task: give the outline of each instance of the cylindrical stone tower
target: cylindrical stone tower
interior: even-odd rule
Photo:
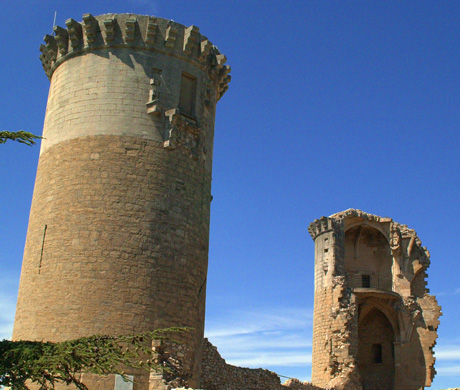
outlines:
[[[53,35],[46,35],[40,58],[51,83],[43,133],[43,137],[24,254],[13,338],[58,341],[96,334],[123,334],[175,326],[186,326],[194,328],[184,339],[186,350],[184,362],[191,386],[199,386],[201,340],[203,336],[208,252],[214,122],[216,104],[227,88],[230,68],[224,64],[227,59],[194,26],[186,27],[175,22],[153,17],[128,14],[107,14],[95,17],[86,13],[81,24],[72,19],[66,21],[66,29],[56,26]],[[138,382],[135,377],[134,388],[146,388],[145,378]]]

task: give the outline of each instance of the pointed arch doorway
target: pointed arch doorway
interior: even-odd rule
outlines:
[[[359,319],[358,330],[358,368],[360,376],[363,382],[363,390],[395,390],[395,364],[394,343],[395,339],[393,327],[385,314],[376,307],[373,307]]]

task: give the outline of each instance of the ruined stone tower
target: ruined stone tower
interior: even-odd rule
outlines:
[[[421,243],[415,231],[388,218],[384,218],[353,209],[349,210],[316,220],[309,226],[309,231],[315,242],[315,295],[313,336],[312,383],[319,386],[334,385],[347,389],[380,390],[419,390],[431,385],[435,372],[433,350],[437,336],[438,318],[442,314],[434,296],[428,294],[426,286],[427,269],[430,263],[428,250]]]
[[[45,44],[40,47],[43,67],[51,83],[43,133],[43,137],[24,254],[13,338],[58,341],[96,334],[124,334],[174,326],[186,326],[194,328],[184,339],[185,351],[184,363],[189,385],[199,387],[201,342],[203,336],[208,252],[214,122],[216,104],[227,88],[230,68],[224,64],[226,59],[195,26],[186,27],[175,22],[153,17],[128,14],[107,14],[95,17],[85,13],[82,22],[68,19],[65,28],[55,27],[53,36],[45,35]],[[156,388],[146,375],[134,378],[135,389]],[[113,377],[102,388],[113,389]]]

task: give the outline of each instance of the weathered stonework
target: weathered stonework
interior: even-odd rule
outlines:
[[[54,27],[54,36],[46,35],[40,58],[51,83],[43,132],[43,137],[25,248],[13,338],[57,341],[95,334],[124,334],[174,326],[186,326],[194,329],[180,338],[182,345],[178,355],[182,369],[181,385],[199,387],[206,290],[214,123],[216,103],[226,90],[230,77],[226,59],[195,26],[186,27],[165,19],[129,14],[108,14],[96,16],[85,14],[81,23],[71,19],[66,21],[67,28]],[[164,389],[163,379],[151,378],[148,373],[133,372],[135,389]],[[100,378],[86,376],[85,381],[101,389],[113,389],[114,377]]]
[[[433,348],[435,344],[441,311],[434,296],[429,295],[426,286],[426,271],[429,265],[429,252],[421,243],[415,231],[388,218],[384,218],[352,209],[314,221],[308,229],[315,242],[315,299],[313,333],[312,383],[319,386],[339,389],[392,390],[418,390],[430,385],[435,374]]]
[[[282,384],[279,376],[275,373],[265,369],[253,369],[234,366],[226,363],[217,350],[206,338],[203,342],[202,369],[202,388],[208,390],[286,390],[290,389],[299,390],[321,390],[321,389],[309,383],[300,381],[296,379],[291,379]]]

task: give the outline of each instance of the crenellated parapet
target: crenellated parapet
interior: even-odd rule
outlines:
[[[217,98],[222,97],[226,90],[231,79],[230,72],[231,68],[226,64],[226,57],[204,36],[199,32],[199,28],[194,25],[187,27],[173,21],[155,17],[129,14],[107,14],[96,16],[89,14],[84,14],[81,23],[69,18],[66,22],[66,29],[56,25],[53,30],[54,35],[45,35],[44,39],[45,43],[40,46],[41,53],[40,58],[46,74],[50,80],[54,71],[59,65],[68,59],[89,52],[103,49],[127,47],[131,49],[158,52],[180,58],[206,70],[217,86]]]
[[[373,227],[378,228],[387,239],[394,254],[402,255],[407,260],[417,251],[418,260],[424,267],[428,267],[430,255],[428,249],[422,246],[422,242],[414,229],[410,229],[407,225],[399,223],[388,217],[383,217],[365,212],[358,209],[348,209],[334,214],[329,217],[333,222],[334,226],[341,226],[345,230],[356,224],[368,224]],[[327,217],[322,217],[322,219]],[[315,221],[312,225],[316,223]]]
[[[340,230],[342,224],[338,221],[337,221],[330,217],[322,217],[317,219],[310,224],[308,228],[309,233],[314,241],[318,235],[323,233],[332,231],[336,232]]]
[[[388,241],[392,254],[400,268],[399,277],[404,273],[410,283],[421,271],[426,271],[430,263],[430,254],[427,248],[422,246],[422,242],[414,229],[410,229],[407,225],[399,223],[388,217],[383,217],[365,212],[358,209],[349,209],[332,215],[329,218],[333,220],[336,226],[341,226],[344,232],[355,226],[369,226],[379,230]]]

